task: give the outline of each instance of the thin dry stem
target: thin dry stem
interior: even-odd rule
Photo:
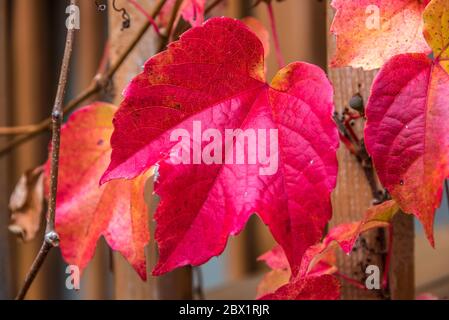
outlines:
[[[72,55],[75,28],[68,28],[64,52],[57,91],[51,117],[52,121],[52,146],[51,157],[49,207],[49,213],[47,219],[46,234],[42,246],[29,271],[16,299],[23,299],[34,280],[50,250],[59,244],[59,237],[55,230],[55,214],[58,176],[59,162],[60,138],[60,130],[63,118],[63,110],[62,106],[65,94],[71,57]],[[76,0],[70,0],[71,5],[76,5]]]

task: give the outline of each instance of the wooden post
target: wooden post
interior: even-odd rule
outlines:
[[[50,61],[44,48],[50,47],[51,43],[48,31],[43,21],[49,21],[49,11],[41,2],[24,0],[10,1],[11,7],[11,41],[9,45],[11,52],[11,99],[9,108],[13,122],[9,124],[19,125],[36,123],[46,117],[50,112],[54,97],[52,91],[55,87],[52,83],[53,68],[60,68],[59,62]],[[11,183],[15,184],[22,173],[43,163],[47,157],[48,135],[42,135],[16,148],[12,153],[13,162]],[[21,286],[28,270],[41,245],[43,236],[41,232],[31,243],[12,242],[12,254],[14,261],[12,270],[16,288]],[[27,299],[44,299],[56,294],[57,289],[46,285],[48,279],[52,279],[50,270],[55,270],[53,263],[56,256],[52,253],[35,280],[27,295]]]
[[[10,299],[12,294],[11,282],[11,263],[9,239],[8,231],[7,227],[9,222],[9,213],[7,209],[8,205],[8,195],[10,191],[10,157],[8,156],[0,159],[0,239],[0,299]],[[0,0],[0,90],[0,126],[4,126],[9,125],[10,104],[9,95],[9,85],[10,79],[9,73],[8,32],[10,29],[8,25],[9,21],[8,14],[8,0]],[[4,143],[6,139],[2,138],[0,144]]]
[[[137,274],[119,254],[114,254],[113,261],[114,265],[115,295],[116,299],[188,299],[192,297],[191,268],[182,268],[171,273],[156,279],[149,276],[147,283],[141,281]],[[111,0],[109,3],[109,21],[110,57],[112,62],[120,55],[137,33],[146,20],[145,16],[139,12],[127,0],[116,1],[116,8],[125,8],[131,19],[131,27],[122,30],[122,13],[114,11]],[[153,30],[149,30],[118,71],[114,78],[115,95],[114,104],[119,105],[122,100],[121,92],[135,75],[140,73],[146,60],[154,54],[158,47],[158,38]],[[156,257],[154,241],[154,232],[151,233],[152,241],[147,251],[148,275],[154,265]],[[157,203],[157,198],[149,194],[150,213],[153,213]],[[140,2],[149,13],[157,1]],[[152,189],[152,183],[149,183],[149,189]]]
[[[394,245],[390,273],[389,292],[383,293],[377,290],[365,291],[344,283],[343,294],[343,299],[379,299],[391,297],[393,299],[414,299],[414,242],[413,220],[411,216],[400,215],[394,219]],[[352,221],[360,220],[368,207],[372,204],[373,199],[372,192],[362,169],[352,154],[342,145],[338,153],[339,165],[339,171],[337,187],[333,195],[334,216],[331,225]],[[339,266],[340,272],[364,283],[366,276],[365,271],[367,265],[377,265],[383,271],[386,246],[385,232],[375,230],[366,234],[362,237],[366,243],[366,247],[370,249],[371,253],[361,246],[348,257],[343,254],[339,256]],[[358,92],[367,100],[376,71],[366,72],[360,69],[354,69],[349,68],[329,69],[329,76],[334,85],[336,110],[340,112],[347,107],[352,96]],[[328,53],[329,59],[333,56],[335,48],[335,37],[328,33]],[[335,12],[328,1],[328,31]],[[361,137],[363,133],[363,123],[358,123],[356,127],[357,134]]]

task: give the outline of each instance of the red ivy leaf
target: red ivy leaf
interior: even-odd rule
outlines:
[[[331,216],[330,194],[336,184],[338,135],[331,117],[333,112],[332,88],[323,71],[317,67],[304,63],[294,63],[279,71],[270,87],[264,80],[264,55],[262,43],[242,22],[228,18],[214,18],[182,35],[179,41],[172,43],[167,50],[148,60],[142,73],[133,79],[125,92],[125,98],[114,120],[115,129],[111,141],[113,149],[111,162],[101,182],[119,178],[134,178],[164,158],[159,165],[159,179],[155,189],[162,199],[155,216],[157,223],[156,237],[160,251],[160,259],[153,274],[161,274],[187,264],[198,265],[223,252],[228,236],[239,233],[252,213],[257,212],[269,227],[275,238],[283,247],[295,271],[298,267],[304,250],[320,238],[324,227]],[[278,129],[278,153],[271,153],[279,159],[278,170],[271,175],[260,175],[262,164],[223,164],[219,161],[209,165],[174,164],[170,154],[178,143],[169,140],[174,129],[181,129],[189,135],[196,134],[193,129],[195,120],[201,124],[202,130],[217,129],[224,138],[225,129],[260,130]],[[225,150],[219,160],[232,156],[232,150]],[[234,148],[237,141],[227,139]],[[201,150],[210,142],[202,141]],[[193,152],[193,147],[189,145],[186,149]],[[245,147],[245,160],[249,152]]]
[[[438,63],[434,64],[425,54],[408,54],[394,57],[380,72],[374,83],[371,96],[367,106],[366,114],[368,119],[365,134],[367,149],[373,158],[374,163],[380,179],[392,196],[399,204],[403,211],[416,215],[422,222],[430,242],[433,244],[433,225],[435,209],[439,206],[441,201],[443,180],[449,175],[448,155],[449,149],[449,76]]]
[[[94,253],[97,241],[103,235],[112,249],[121,252],[138,273],[142,279],[146,280],[146,266],[144,248],[149,240],[147,207],[144,202],[143,194],[146,174],[130,181],[122,180],[113,181],[99,188],[98,181],[110,158],[111,148],[109,142],[113,130],[112,121],[116,107],[105,103],[94,103],[73,113],[66,124],[61,128],[61,139],[59,172],[56,215],[56,229],[60,237],[60,245],[63,257],[68,264],[77,265],[82,271],[91,259]],[[50,160],[45,165],[46,183],[48,189],[49,180]]]
[[[394,215],[399,211],[399,207],[395,201],[391,200],[379,205],[374,206],[368,209],[363,220],[351,223],[341,224],[331,229],[321,243],[311,246],[304,254],[299,275],[304,276],[316,272],[316,268],[327,255],[329,251],[333,250],[336,246],[340,246],[343,251],[347,254],[351,252],[356,241],[362,233],[372,229],[384,227],[388,226]]]
[[[287,285],[289,282],[291,277],[291,273],[290,268],[285,269],[275,269],[268,272],[264,275],[257,287],[257,294],[256,299],[259,299],[265,296],[273,293],[283,286]],[[286,263],[288,264],[286,257],[285,259]]]
[[[387,201],[380,205],[374,206],[368,209],[363,220],[357,222],[344,224],[339,225],[331,229],[323,241],[312,246],[303,254],[300,272],[292,277],[286,256],[282,249],[277,246],[257,259],[265,261],[272,270],[265,275],[258,287],[258,297],[266,298],[266,294],[276,292],[272,295],[267,296],[272,299],[308,299],[308,296],[318,299],[338,299],[339,295],[339,286],[336,285],[337,281],[332,277],[321,278],[324,275],[329,275],[333,274],[337,271],[336,262],[336,258],[334,249],[339,245],[345,253],[349,254],[360,234],[367,231],[375,228],[386,227],[394,216],[399,210],[399,206],[393,201]],[[331,291],[327,292],[323,292],[320,287],[309,288],[305,291],[308,295],[304,295],[304,286],[309,286],[311,278],[321,277],[320,282]]]
[[[267,265],[269,267],[272,269],[286,269],[290,268],[287,258],[284,251],[281,247],[277,245],[271,250],[260,256],[257,260],[260,261],[264,261]]]
[[[444,0],[434,0],[428,6],[424,14],[426,37],[435,53],[434,61],[423,54],[407,54],[394,57],[384,67],[375,80],[367,107],[366,114],[368,119],[365,134],[366,146],[374,161],[380,180],[400,206],[404,212],[413,214],[421,220],[430,242],[434,246],[433,227],[435,210],[441,203],[443,181],[449,176],[449,75],[444,68],[448,66],[445,61],[449,44],[449,27],[446,22],[449,17],[449,4]]]
[[[259,261],[264,261],[272,270],[263,277],[257,288],[257,297],[258,299],[268,294],[273,293],[283,286],[292,282],[291,271],[286,255],[280,246],[275,246],[274,248],[258,258]],[[302,277],[300,278],[311,277],[317,277],[328,274],[332,274],[337,271],[336,262],[336,256],[334,251],[328,250],[320,256],[320,260],[313,266],[313,270],[306,274],[300,274],[295,278]]]
[[[313,277],[299,278],[299,279],[281,287],[274,293],[263,296],[260,300],[336,300],[340,299],[340,284],[337,278],[331,275],[323,275],[318,277]]]
[[[332,0],[332,6],[337,10],[331,28],[331,32],[336,35],[336,53],[331,63],[331,67],[342,67],[346,66],[361,67],[367,70],[379,68],[395,54],[418,52],[426,53],[430,51],[422,34],[422,13],[430,0]]]

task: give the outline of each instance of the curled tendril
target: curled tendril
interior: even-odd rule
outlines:
[[[117,8],[116,5],[116,0],[113,0],[112,4],[114,11],[123,13],[122,14],[122,20],[123,18],[122,25],[122,30],[129,28],[131,23],[130,15],[128,13],[125,8]]]

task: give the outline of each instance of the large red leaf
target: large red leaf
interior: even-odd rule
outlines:
[[[56,214],[56,229],[60,237],[60,246],[64,260],[69,264],[77,265],[82,271],[93,256],[98,239],[103,235],[112,249],[120,251],[138,273],[142,279],[146,279],[146,266],[144,248],[149,241],[148,216],[143,194],[146,175],[141,176],[133,180],[116,180],[100,187],[98,183],[100,177],[107,166],[110,157],[111,149],[109,142],[113,129],[112,123],[113,115],[116,110],[114,106],[104,103],[95,103],[73,113],[66,124],[61,128],[61,141]],[[49,178],[50,160],[46,164],[47,187]]]
[[[429,0],[332,0],[332,6],[337,10],[331,28],[331,32],[336,35],[336,53],[331,63],[331,67],[341,67],[345,66],[360,67],[368,70],[379,68],[394,55],[405,53],[428,53],[429,49],[422,34],[423,25],[422,20],[422,14]]]
[[[394,57],[385,65],[374,82],[366,113],[368,118],[365,136],[367,148],[372,157],[381,181],[404,211],[415,215],[420,219],[432,245],[434,244],[433,233],[433,226],[435,210],[441,203],[443,180],[449,176],[449,74],[448,58],[449,54],[449,3],[444,0],[433,0],[427,7],[424,13],[424,31],[426,38],[434,52],[433,60],[423,54],[407,54]]]
[[[368,103],[366,112],[368,121],[365,132],[366,146],[372,157],[380,179],[383,184],[405,212],[414,214],[421,220],[429,239],[433,245],[433,224],[435,208],[439,207],[441,201],[443,180],[449,175],[449,76],[438,63],[435,63],[423,54],[407,54],[396,56],[387,63],[374,82],[371,96]]]
[[[262,43],[243,23],[229,18],[214,18],[182,35],[179,41],[172,43],[167,50],[148,60],[142,73],[135,78],[125,91],[125,98],[114,120],[115,129],[111,141],[113,149],[111,162],[101,182],[119,178],[133,178],[160,161],[156,191],[162,198],[155,216],[157,223],[156,237],[160,251],[160,260],[153,273],[160,274],[187,264],[198,265],[223,252],[228,236],[238,234],[252,213],[257,212],[269,227],[277,241],[282,245],[295,271],[306,248],[317,241],[331,215],[330,194],[335,185],[337,169],[336,152],[338,141],[337,131],[331,118],[333,110],[332,88],[323,71],[317,67],[304,63],[294,63],[279,71],[270,86],[264,82],[264,55]],[[224,138],[225,129],[253,130],[266,132],[270,129],[278,130],[278,140],[268,144],[274,147],[278,141],[278,153],[271,152],[279,160],[277,171],[262,176],[260,169],[267,167],[258,161],[254,164],[218,164],[234,154],[227,148],[214,164],[174,164],[172,148],[178,143],[169,140],[174,129],[182,129],[191,136],[195,124],[201,123],[202,130],[217,129]],[[238,140],[218,138],[223,146],[226,141],[235,148]],[[243,153],[248,160],[249,153],[246,147]],[[195,147],[188,145],[186,149],[193,152]],[[201,141],[201,148],[210,142]]]

